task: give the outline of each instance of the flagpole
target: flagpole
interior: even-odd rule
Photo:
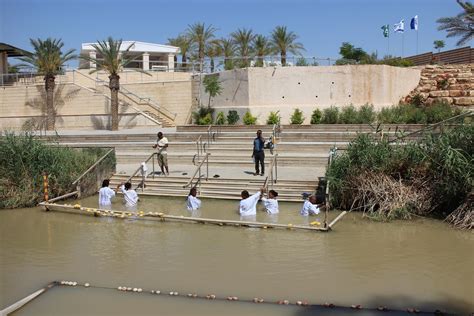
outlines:
[[[417,28],[416,32],[417,36],[416,37],[416,53],[418,56],[418,32],[419,32]]]
[[[402,32],[402,59],[404,56],[404,32]]]

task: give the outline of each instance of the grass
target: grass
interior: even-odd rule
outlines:
[[[370,218],[386,220],[398,218],[403,219],[409,218],[414,214],[444,218],[467,203],[468,196],[472,195],[474,183],[474,124],[466,123],[459,126],[446,129],[441,134],[430,134],[420,141],[406,144],[391,144],[385,139],[381,139],[365,134],[361,134],[349,144],[347,151],[337,154],[326,174],[330,182],[331,202],[334,207],[349,210],[361,210]],[[466,221],[463,217],[462,223],[466,227]],[[460,216],[465,216],[466,212],[461,212]],[[457,222],[455,217],[451,222]]]
[[[52,198],[69,192],[73,190],[71,183],[83,172],[88,168],[101,156],[105,154],[106,150],[98,148],[84,149],[74,149],[47,145],[32,134],[17,135],[7,131],[0,141],[0,208],[13,208],[34,206],[43,199],[43,173],[46,172],[49,176],[49,197]],[[84,185],[95,186],[96,178],[92,174],[83,180]],[[108,156],[102,165],[115,165],[115,157]]]

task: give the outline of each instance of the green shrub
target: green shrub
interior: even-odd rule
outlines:
[[[210,112],[203,117],[199,118],[198,123],[198,125],[209,125],[213,124],[213,120],[212,115]]]
[[[291,117],[290,118],[290,122],[291,124],[300,125],[303,123],[305,118],[304,119],[303,112],[297,108],[296,108],[293,113]]]
[[[337,107],[333,106],[329,107],[331,108],[327,108],[323,110],[323,115],[321,121],[322,124],[338,124],[339,110]]]
[[[216,125],[224,125],[226,121],[225,117],[224,112],[220,111],[219,113],[218,111],[216,118],[216,122],[215,120]]]
[[[374,122],[376,117],[376,113],[375,113],[373,105],[364,104],[358,111],[357,116],[357,123],[362,124],[370,124]]]
[[[212,124],[213,118],[212,120],[212,116],[214,112],[214,108],[208,107],[204,107],[200,106],[196,112],[193,112],[193,116],[195,124],[202,125],[207,125]],[[206,123],[209,122],[210,117],[210,123]]]
[[[353,105],[343,107],[341,112],[339,116],[338,123],[345,124],[354,124],[358,123],[358,113],[356,109],[355,109]]]
[[[7,132],[0,139],[0,208],[7,208],[28,207],[37,205],[43,198],[43,184],[42,175],[45,171],[49,176],[49,197],[51,198],[68,193],[76,188],[71,184],[99,158],[104,155],[108,149],[95,148],[91,149],[75,149],[46,144],[43,140],[37,139],[33,134],[29,133],[22,135]],[[96,175],[92,173],[82,179],[80,184],[96,189]],[[115,165],[115,155],[109,155],[101,163],[101,167],[108,166],[112,169]]]
[[[275,124],[279,124],[281,119],[281,116],[279,115],[279,111],[274,112],[272,111],[271,111],[267,119],[266,124],[272,125]]]
[[[227,117],[227,121],[229,125],[234,125],[238,122],[240,118],[236,110],[229,110],[228,113]]]
[[[298,58],[296,62],[296,66],[309,66],[309,64],[305,58],[303,57],[299,57],[301,58]]]
[[[253,116],[252,115],[249,110],[244,114],[243,119],[243,121],[245,125],[255,125],[256,121],[257,121],[257,117]]]
[[[427,120],[427,123],[432,124],[432,123],[436,123],[447,119],[451,117],[456,115],[456,114],[452,107],[448,104],[444,102],[437,102],[433,104],[424,108]]]
[[[427,122],[427,118],[425,114],[423,109],[412,105],[406,104],[402,104],[387,108],[383,108],[379,113],[378,118],[379,123],[391,124],[424,124]]]
[[[316,109],[312,112],[311,119],[310,123],[313,124],[317,124],[321,123],[322,116],[322,112],[318,109]]]

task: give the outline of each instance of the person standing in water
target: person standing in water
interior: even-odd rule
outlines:
[[[137,203],[139,199],[138,195],[135,190],[132,189],[132,186],[130,182],[126,182],[128,183],[122,183],[119,187],[124,197],[124,201],[126,209],[129,210],[136,210]]]
[[[197,191],[196,187],[192,187],[194,188],[191,188],[187,199],[187,207],[188,211],[193,211],[198,210],[201,206],[201,200],[196,197],[197,193]]]
[[[110,181],[108,179],[104,179],[102,183],[102,187],[99,191],[99,208],[104,209],[111,209],[111,204],[112,206],[111,199],[115,196],[116,192],[113,189],[109,188]]]
[[[268,193],[268,198],[262,197],[261,199],[264,204],[266,212],[269,214],[278,214],[279,212],[279,208],[277,199],[278,194],[276,191],[272,190],[271,189]]]

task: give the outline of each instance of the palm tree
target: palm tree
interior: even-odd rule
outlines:
[[[168,41],[168,45],[179,47],[180,50],[182,66],[185,70],[188,57],[187,56],[188,53],[191,49],[191,43],[190,38],[185,35],[181,34],[177,36],[179,37],[173,38],[169,38]],[[177,61],[177,57],[175,54],[175,64]]]
[[[249,67],[249,62],[248,60],[251,54],[252,47],[251,44],[255,37],[251,29],[242,28],[244,29],[239,29],[231,34],[231,38],[232,38],[237,48],[238,54],[242,59],[241,63],[242,67]]]
[[[210,59],[210,73],[214,72],[215,67],[215,63],[214,58],[222,55],[222,48],[221,48],[219,40],[213,40],[209,42],[205,52],[206,54]]]
[[[109,36],[108,39],[103,41],[99,41],[95,44],[90,45],[96,50],[98,57],[94,58],[87,56],[82,56],[81,58],[96,64],[96,69],[91,70],[90,73],[93,73],[102,70],[106,71],[109,75],[109,88],[111,92],[111,130],[114,131],[118,130],[118,125],[119,121],[118,114],[118,92],[120,89],[120,79],[119,72],[136,57],[134,56],[124,57],[122,56],[127,54],[134,43],[133,43],[124,50],[120,50],[122,43],[122,39],[116,40]],[[133,70],[151,75],[148,73],[139,69],[135,69]]]
[[[302,44],[295,40],[299,37],[295,33],[291,31],[287,31],[287,26],[278,26],[272,31],[271,38],[271,42],[274,50],[280,53],[282,67],[286,65],[286,58],[288,52],[295,54],[299,54],[301,50],[305,50]]]
[[[55,79],[56,75],[60,73],[65,63],[75,58],[74,49],[68,50],[65,54],[61,50],[64,45],[61,39],[56,39],[48,38],[44,41],[37,39],[30,39],[30,42],[34,49],[34,52],[18,59],[25,63],[20,66],[32,66],[36,69],[38,73],[44,76],[46,95],[46,126],[47,130],[55,130],[55,114],[54,99]]]
[[[212,40],[217,29],[210,25],[206,27],[204,23],[196,23],[192,25],[188,25],[188,30],[187,28],[186,34],[190,40],[192,44],[197,45],[197,54],[200,64],[200,69],[202,72],[202,64],[204,60],[206,48],[210,40]]]
[[[268,40],[265,36],[258,34],[255,38],[253,44],[253,48],[254,52],[257,57],[256,65],[257,67],[261,67],[263,66],[264,56],[268,55],[272,53],[272,48],[269,41]]]
[[[461,37],[455,45],[460,46],[468,42],[474,38],[474,7],[472,3],[468,1],[464,2],[460,0],[457,0],[457,3],[461,6],[464,11],[460,13],[454,17],[446,17],[438,19],[437,21],[440,25],[439,24],[438,30],[446,30],[448,34],[447,33],[447,37]]]
[[[441,48],[444,48],[445,46],[445,42],[442,40],[436,40],[433,42],[434,48],[435,49],[439,50],[438,51],[438,53],[440,52]]]
[[[234,65],[233,58],[235,54],[235,46],[233,40],[223,38],[219,40],[219,43],[220,47],[223,57],[224,55],[224,69],[226,70],[230,70],[234,68]]]

